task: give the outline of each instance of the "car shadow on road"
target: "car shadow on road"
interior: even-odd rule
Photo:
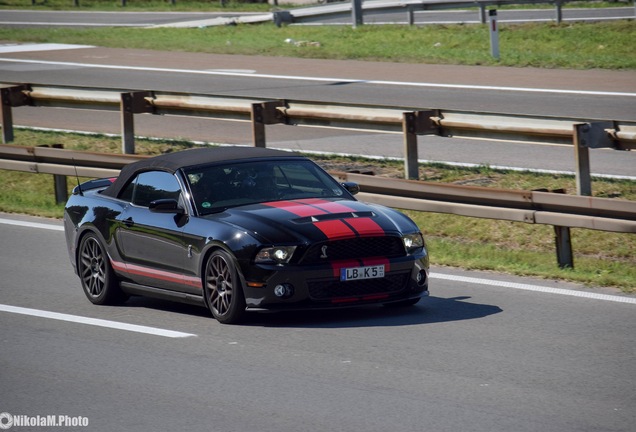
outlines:
[[[374,327],[401,326],[438,323],[445,322],[476,319],[503,312],[498,306],[473,303],[469,302],[470,296],[450,298],[429,297],[422,299],[416,306],[402,307],[394,307],[370,306],[346,309],[287,312],[268,314],[253,314],[249,315],[244,325],[272,327],[338,328],[355,327]]]
[[[431,297],[423,298],[416,306],[400,307],[384,307],[376,305],[338,309],[325,310],[291,311],[264,313],[255,312],[247,314],[245,320],[241,325],[248,326],[300,328],[329,328],[401,326],[438,323],[476,319],[503,312],[498,306],[473,303],[469,301],[472,297],[466,296],[449,298]],[[141,297],[132,297],[123,307],[159,309],[164,311],[212,319],[210,312],[202,307],[156,299]]]

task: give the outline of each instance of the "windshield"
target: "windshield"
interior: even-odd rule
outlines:
[[[265,161],[242,162],[184,169],[198,213],[203,215],[220,211],[232,207],[257,203],[292,199],[341,197],[346,194],[345,190],[328,174],[311,161],[307,160],[269,160]]]

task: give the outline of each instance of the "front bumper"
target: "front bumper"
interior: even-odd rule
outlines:
[[[390,260],[370,259],[365,263],[385,262],[385,275],[381,278],[341,281],[339,276],[340,269],[358,265],[351,262],[336,262],[323,265],[299,266],[258,266],[254,275],[245,275],[246,282],[260,281],[256,283],[247,283],[244,289],[247,308],[251,310],[283,310],[326,309],[378,303],[390,303],[419,298],[428,295],[428,262],[426,254],[410,256]],[[288,295],[276,295],[276,286],[285,286]]]

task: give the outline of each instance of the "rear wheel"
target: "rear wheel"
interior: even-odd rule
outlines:
[[[78,272],[80,277],[83,290],[88,299],[94,304],[103,305],[120,303],[126,299],[126,295],[121,290],[116,276],[113,271],[104,247],[98,237],[94,233],[90,233],[82,238],[79,248],[78,267]]]
[[[241,283],[233,260],[230,254],[222,250],[216,250],[211,255],[206,264],[204,287],[204,293],[206,304],[210,310],[215,319],[224,324],[231,324],[239,322],[244,316],[246,305]]]

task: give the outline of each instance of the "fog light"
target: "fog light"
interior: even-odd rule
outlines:
[[[274,287],[274,293],[277,297],[282,298],[288,298],[292,296],[294,292],[293,286],[289,284],[279,284]]]
[[[418,285],[421,286],[425,285],[427,281],[427,277],[426,272],[425,270],[420,270],[420,271],[417,275],[416,280]]]

